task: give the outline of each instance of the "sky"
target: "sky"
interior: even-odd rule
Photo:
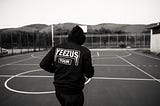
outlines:
[[[160,22],[160,0],[0,0],[0,29],[7,28],[12,28],[19,27],[31,24],[45,24],[49,25],[54,24],[70,22],[82,24],[93,25],[103,23],[107,23],[128,24],[149,24],[153,23]]]

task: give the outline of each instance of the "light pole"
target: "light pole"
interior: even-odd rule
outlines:
[[[54,47],[54,27],[52,23],[51,27],[52,37],[52,47]]]

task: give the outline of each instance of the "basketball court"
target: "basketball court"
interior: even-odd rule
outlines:
[[[84,93],[85,99],[84,106],[160,106],[160,100],[159,102],[160,94],[160,59],[156,57],[148,56],[150,55],[145,55],[139,52],[128,50],[114,50],[96,49],[92,49],[92,59],[95,70],[95,76],[90,80],[86,81],[86,85],[84,89]],[[0,106],[60,106],[60,105],[55,96],[54,86],[52,85],[53,79],[53,74],[46,72],[39,67],[39,64],[42,58],[46,55],[47,51],[39,52],[12,56],[0,58]]]

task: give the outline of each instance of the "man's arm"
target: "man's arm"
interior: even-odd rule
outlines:
[[[40,67],[46,71],[51,72],[49,73],[54,73],[55,72],[54,61],[54,53],[55,51],[53,47],[48,53],[42,60],[40,63]]]
[[[82,69],[84,69],[84,73],[87,78],[89,78],[93,77],[94,73],[94,67],[92,65],[91,54],[89,51],[88,53],[84,55],[84,65],[83,63],[84,68]]]

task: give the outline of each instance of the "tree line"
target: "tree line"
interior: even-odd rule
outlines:
[[[50,41],[51,39],[48,33],[45,32],[41,33],[37,31],[32,32],[18,31],[0,31],[0,46],[6,48],[24,48],[35,47],[48,46],[50,45]]]
[[[22,48],[35,47],[33,48],[40,47],[47,47],[51,46],[52,40],[51,42],[52,38],[51,31],[45,32],[34,31],[30,32],[25,31],[13,30],[0,30],[0,47],[9,48]],[[87,34],[126,34],[126,32],[119,30],[114,31],[109,29],[107,29],[103,27],[99,28],[101,29],[96,29],[88,28]],[[54,35],[57,36],[63,35],[65,36],[69,34],[70,33],[70,29],[68,29],[56,28],[54,31]],[[119,37],[119,41],[120,40],[124,37]],[[144,32],[147,33],[149,32]]]

